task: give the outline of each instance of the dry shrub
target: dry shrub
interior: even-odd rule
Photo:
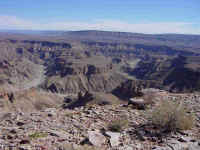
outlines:
[[[30,138],[33,139],[44,138],[48,136],[48,134],[46,133],[40,132],[36,132],[34,133],[29,135]]]
[[[36,101],[34,104],[34,105],[37,111],[38,109],[39,111],[47,108],[51,108],[53,106],[47,102],[41,101]]]
[[[125,119],[119,119],[111,121],[108,125],[108,129],[111,131],[116,132],[120,132],[124,129],[128,127],[128,123],[129,123],[127,119],[123,118]]]
[[[192,128],[194,124],[194,115],[192,114],[186,113],[188,112],[188,108],[182,104],[178,104],[177,102],[166,101],[162,101],[153,111],[151,115],[150,120],[155,126],[165,131],[169,131],[169,132],[173,131],[182,130],[188,130]]]
[[[145,100],[145,105],[151,105],[151,106],[156,103],[154,102],[156,99],[157,95],[153,92],[149,92],[147,93],[143,96],[144,102]]]

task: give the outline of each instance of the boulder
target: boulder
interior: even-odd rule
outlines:
[[[138,109],[145,109],[145,103],[144,99],[140,99],[132,98],[130,99],[129,100],[128,105],[131,105],[129,104],[133,105]]]
[[[114,132],[109,132],[111,131],[107,132],[106,131],[106,136],[107,134],[110,138],[110,143],[112,147],[118,146],[120,143],[120,135],[121,137],[120,133]]]
[[[19,150],[31,150],[32,149],[30,145],[20,145],[19,148]]]
[[[126,146],[119,147],[119,150],[133,150],[133,147],[128,145],[124,145]]]
[[[100,147],[101,146],[104,144],[105,144],[106,140],[105,136],[98,131],[88,131],[89,139],[89,141],[92,145]]]

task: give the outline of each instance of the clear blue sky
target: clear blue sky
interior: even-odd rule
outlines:
[[[200,20],[200,0],[136,0],[72,0],[0,0],[0,16],[4,16],[4,19],[0,18],[0,23],[4,21],[5,22],[5,16],[7,16],[8,20],[8,28],[19,28],[19,23],[15,26],[9,25],[9,23],[12,24],[12,20],[9,18],[15,17],[15,22],[17,19],[21,24],[24,20],[24,23],[29,22],[36,24],[39,26],[38,24],[47,24],[55,22],[61,23],[66,22],[64,23],[73,22],[71,25],[72,26],[74,22],[80,22],[87,26],[86,24],[92,22],[93,26],[88,25],[88,29],[94,26],[98,29],[96,21],[101,20],[112,21],[113,24],[116,20],[121,25],[126,24],[130,24],[159,23],[187,23],[192,25],[186,25],[188,31],[188,26],[192,27],[192,32],[194,32],[196,28],[199,33],[200,27],[199,28]],[[109,30],[113,27],[107,25],[108,23],[105,25]],[[0,26],[0,28],[6,28],[6,25],[4,22],[4,26]],[[28,28],[27,24],[24,28]],[[118,29],[115,26],[114,29]]]

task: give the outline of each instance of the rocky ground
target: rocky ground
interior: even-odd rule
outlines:
[[[36,150],[85,150],[89,149],[94,150],[94,149],[107,150],[148,150],[152,149],[159,150],[180,150],[184,149],[195,150],[199,150],[200,148],[200,96],[199,94],[168,94],[170,93],[156,90],[157,97],[155,101],[159,102],[163,97],[166,100],[178,100],[180,99],[191,107],[196,116],[196,120],[194,128],[192,130],[168,134],[168,135],[161,137],[156,135],[152,129],[148,124],[148,119],[149,113],[156,105],[146,110],[138,110],[126,104],[106,105],[102,106],[96,105],[82,107],[73,109],[53,108],[49,108],[40,111],[26,112],[19,111],[11,112],[2,112],[0,116],[0,149],[5,149]],[[123,127],[120,131],[114,132],[109,126],[117,121],[122,122]]]
[[[79,32],[69,32],[61,36],[45,36],[8,35],[0,33],[0,149],[40,150],[80,150],[94,149],[107,150],[146,150],[150,149],[161,150],[200,150],[200,93],[184,94],[174,94],[155,89],[162,89],[174,92],[190,92],[199,91],[200,77],[199,66],[200,68],[200,53],[197,51],[199,42],[193,42],[187,49],[179,45],[191,43],[191,36],[181,35],[181,37],[174,35],[169,36],[163,35],[159,35],[164,40],[158,40],[158,35],[154,36],[125,33],[90,31]],[[149,120],[152,112],[158,106],[161,101],[173,101],[187,105],[190,109],[185,113],[195,115],[196,121],[193,128],[189,131],[176,132],[165,134],[161,134]],[[143,99],[146,99],[149,103],[147,108],[143,109]],[[146,90],[140,91],[146,87]]]

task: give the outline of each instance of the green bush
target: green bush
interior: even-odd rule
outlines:
[[[163,101],[154,109],[151,115],[150,120],[155,126],[166,131],[171,131],[184,130],[188,130],[192,128],[194,124],[194,115],[192,114],[186,113],[188,112],[188,108],[182,104],[178,104],[177,102],[165,101]]]

